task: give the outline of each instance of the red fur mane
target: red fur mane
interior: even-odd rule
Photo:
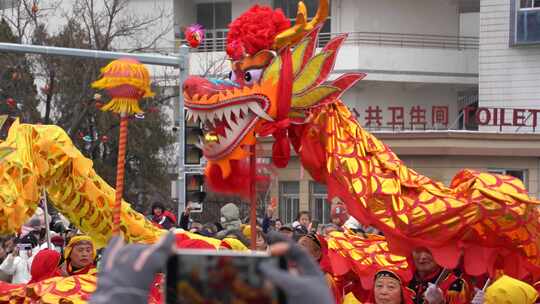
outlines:
[[[234,20],[229,26],[229,32],[227,38],[227,53],[234,61],[242,58],[244,54],[253,55],[259,51],[265,49],[271,49],[275,36],[290,27],[290,20],[286,17],[281,9],[273,10],[271,7],[255,5],[246,12]]]

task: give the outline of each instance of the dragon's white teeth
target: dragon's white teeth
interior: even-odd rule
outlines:
[[[257,102],[249,102],[248,105],[250,110],[260,117],[269,121],[274,121],[259,105]]]
[[[193,117],[193,112],[189,110],[187,110],[186,113],[186,121],[190,121]]]
[[[236,106],[232,108],[232,112],[233,111],[235,115],[237,120],[240,118],[240,106]]]
[[[222,116],[221,114],[221,110],[217,110],[213,112],[213,120],[220,120],[221,116]]]
[[[223,116],[222,121],[226,122],[226,126],[230,126],[232,120],[231,117],[231,112],[228,110],[226,110],[223,112]]]
[[[235,113],[236,116],[234,120],[232,119],[229,120],[229,124],[231,128],[237,127],[239,121],[239,117],[238,114]]]
[[[199,118],[199,113],[197,111],[193,111],[195,112],[192,112],[192,119],[194,123],[198,123],[200,116]]]
[[[239,107],[239,113],[241,117],[246,117],[246,116],[248,112],[249,108],[247,105],[243,105]]]
[[[231,137],[233,131],[231,129],[225,128],[225,138],[230,138],[230,135]]]
[[[213,121],[213,113],[211,112],[204,112],[204,117],[206,120],[207,121],[211,124]]]
[[[223,109],[218,109],[214,111],[214,119],[221,120],[223,115]]]

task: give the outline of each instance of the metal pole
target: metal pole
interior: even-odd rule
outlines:
[[[43,206],[45,225],[46,233],[47,247],[48,249],[52,249],[51,242],[49,225],[48,220],[48,212],[47,199],[46,192],[44,189],[42,193],[43,201]]]
[[[256,149],[255,145],[251,145],[250,166],[250,179],[251,177],[250,186],[250,228],[251,232],[250,239],[250,250],[256,250],[256,246],[257,232],[256,228],[257,226],[256,211],[257,207],[256,194]]]
[[[185,209],[186,201],[186,194],[185,183],[186,179],[185,164],[185,141],[184,134],[185,126],[184,107],[183,84],[187,78],[189,73],[189,47],[185,45],[181,45],[179,49],[180,53],[179,60],[179,96],[177,100],[176,110],[175,125],[177,127],[177,131],[179,147],[177,162],[177,169],[178,177],[176,191],[177,191],[178,205],[178,219],[180,216]]]
[[[43,46],[8,43],[0,43],[0,51],[19,53],[25,53],[47,55],[63,56],[78,57],[100,59],[110,59],[112,60],[125,57],[136,59],[142,63],[149,64],[167,66],[178,66],[178,57],[174,56],[167,56],[155,54],[140,54],[121,52],[104,51],[83,49]]]

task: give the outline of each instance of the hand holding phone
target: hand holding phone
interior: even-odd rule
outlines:
[[[155,276],[158,272],[162,271],[164,265],[169,255],[173,254],[173,249],[175,242],[175,235],[169,231],[158,243],[151,245],[133,244],[125,245],[122,237],[114,237],[109,243],[105,252],[102,263],[102,269],[100,269],[97,288],[91,298],[89,303],[93,304],[128,303],[132,304],[147,303],[150,289]]]
[[[260,273],[259,266],[263,263],[268,263],[278,268],[280,264],[280,259],[261,252],[243,252],[207,250],[179,249],[177,254],[171,257],[167,263],[166,284],[166,304],[213,303],[231,304],[235,303],[282,304],[286,303],[284,295]]]
[[[263,274],[272,282],[283,290],[286,296],[288,303],[299,303],[322,304],[334,303],[333,297],[323,274],[316,262],[298,245],[287,239],[281,234],[273,232],[269,234],[269,239],[272,244],[270,247],[271,254],[275,256],[283,256],[296,264],[301,276],[296,275],[287,270],[280,269],[271,264],[265,263],[261,264],[260,268]]]

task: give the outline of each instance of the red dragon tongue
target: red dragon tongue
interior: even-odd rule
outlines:
[[[224,128],[229,127],[227,123],[221,120],[215,120],[215,126],[213,130],[215,133],[223,137],[225,137],[226,133]]]

